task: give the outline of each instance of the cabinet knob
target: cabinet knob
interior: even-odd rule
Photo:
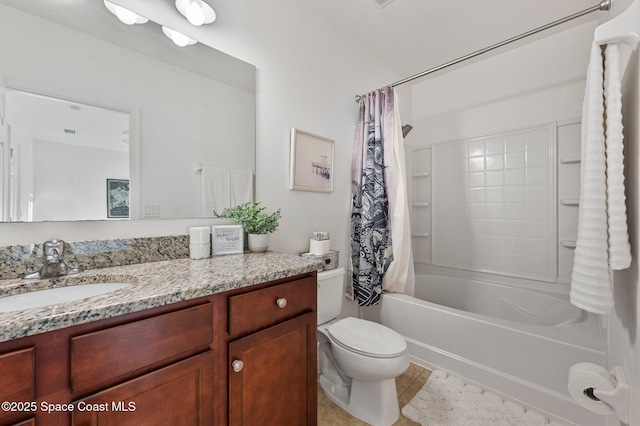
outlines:
[[[233,371],[237,373],[241,371],[243,371],[242,370],[244,366],[243,362],[240,360],[235,360],[234,362],[233,360],[232,367]]]
[[[278,298],[276,302],[276,303],[279,308],[283,308],[286,307],[287,303],[287,302],[286,298]]]

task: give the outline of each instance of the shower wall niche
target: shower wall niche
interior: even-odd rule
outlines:
[[[414,258],[416,262],[451,268],[510,276],[547,282],[569,284],[576,236],[580,169],[579,122],[573,121],[559,124],[554,123],[503,133],[442,143],[412,149],[410,153],[411,177],[411,211]]]
[[[411,155],[411,165],[412,169],[410,182],[411,188],[411,209],[410,214],[411,218],[412,240],[413,256],[416,261],[426,263],[431,263],[432,253],[431,231],[432,229],[432,149],[430,148],[417,148],[412,150]]]

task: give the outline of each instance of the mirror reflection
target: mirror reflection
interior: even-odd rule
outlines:
[[[130,114],[11,89],[6,90],[6,121],[10,127],[9,135],[11,148],[9,202],[9,221],[101,220],[109,218],[129,218],[129,120]]]
[[[255,67],[200,44],[179,48],[162,35],[155,23],[132,26],[122,24],[99,2],[70,2],[63,0],[0,0],[0,96],[2,107],[0,113],[0,219],[7,221],[91,220],[104,219],[123,220],[122,208],[110,218],[107,194],[107,179],[129,181],[129,218],[179,218],[202,217],[200,175],[195,173],[197,165],[243,170],[255,170]],[[105,117],[90,121],[100,123],[94,130],[82,129],[82,134],[108,132],[115,146],[107,149],[100,142],[92,149],[80,143],[80,132],[63,134],[61,138],[45,136],[38,126],[46,125],[57,113],[41,111],[31,103],[25,108],[34,113],[28,120],[15,97],[19,93],[30,95],[32,101],[46,99],[62,107],[81,106],[82,112],[103,110]],[[57,123],[57,128],[72,130],[77,122]],[[112,121],[120,122],[108,131],[101,127]],[[128,127],[129,144],[122,143]],[[120,163],[112,162],[107,157],[120,157]],[[50,194],[43,191],[46,186],[57,191]],[[33,141],[19,149],[25,138]]]

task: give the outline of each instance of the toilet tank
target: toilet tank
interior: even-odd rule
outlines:
[[[341,268],[329,270],[318,273],[317,306],[317,320],[318,324],[323,324],[335,318],[340,314],[344,290],[344,277],[345,271]]]

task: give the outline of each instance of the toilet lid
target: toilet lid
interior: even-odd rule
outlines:
[[[349,350],[370,356],[377,357],[392,357],[400,355],[406,351],[407,345],[403,337],[398,333],[383,325],[370,321],[350,317],[338,321],[330,326],[327,330],[331,338],[337,343]]]

